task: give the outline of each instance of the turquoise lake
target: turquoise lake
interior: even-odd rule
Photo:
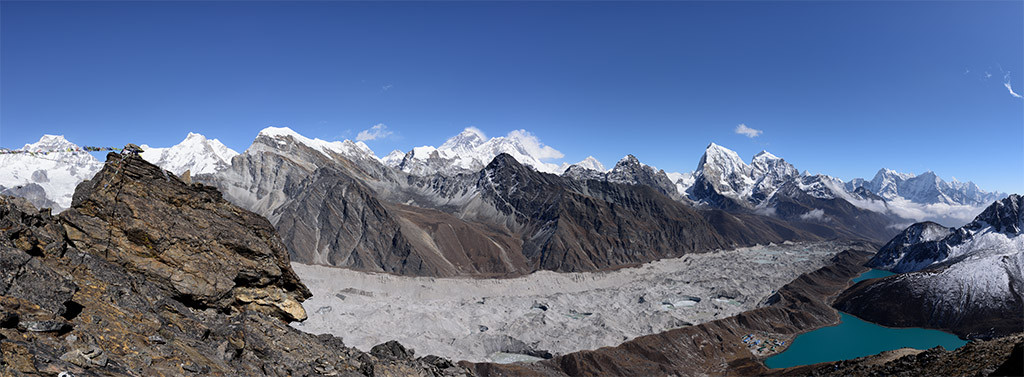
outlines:
[[[852,281],[854,284],[860,281],[865,280],[884,277],[888,276],[895,275],[894,273],[888,271],[882,270],[873,269],[856,277]]]
[[[840,311],[841,321],[839,325],[823,328],[799,335],[788,349],[782,353],[765,359],[765,365],[771,368],[780,368],[856,358],[875,354],[885,351],[908,347],[923,350],[939,345],[949,350],[958,348],[967,343],[954,335],[936,330],[917,328],[889,328],[865,321]],[[880,271],[871,276],[865,276],[878,270],[872,270],[858,277],[854,281],[887,276],[893,274],[886,271]]]

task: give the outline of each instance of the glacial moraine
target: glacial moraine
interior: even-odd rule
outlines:
[[[513,279],[429,278],[407,277],[293,263],[293,267],[314,294],[304,304],[310,319],[293,326],[310,333],[329,333],[344,337],[346,343],[362,349],[393,339],[412,348],[459,360],[478,361],[515,360],[507,354],[521,354],[542,357],[619,344],[636,337],[728,317],[761,306],[775,291],[801,274],[821,268],[837,253],[850,245],[845,243],[807,243],[763,246],[688,255],[613,271],[586,273],[558,273],[544,271]],[[771,263],[751,263],[757,259]]]

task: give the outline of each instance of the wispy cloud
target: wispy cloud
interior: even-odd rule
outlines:
[[[381,91],[384,92],[385,92],[393,88],[393,85],[391,84],[386,84],[381,87]]]
[[[825,221],[825,212],[821,209],[814,209],[810,211],[799,216],[801,220],[808,221]]]
[[[1004,85],[1012,96],[1017,98],[1021,98],[1022,96],[1014,91],[1011,86],[1010,82],[1004,82]]]
[[[764,131],[756,129],[748,127],[744,124],[740,124],[735,128],[735,133],[747,136],[747,137],[752,138],[756,137],[762,134]]]
[[[534,135],[525,130],[521,129],[511,131],[506,137],[519,140],[521,146],[529,155],[534,156],[541,160],[558,159],[565,157],[563,153],[551,147],[544,144]]]
[[[387,130],[387,126],[383,124],[377,124],[370,128],[359,132],[356,137],[356,141],[368,141],[380,139],[390,136],[393,132]]]

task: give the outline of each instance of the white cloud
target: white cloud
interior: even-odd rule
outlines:
[[[756,214],[764,216],[769,216],[773,217],[777,215],[777,209],[774,207],[763,207],[759,208],[756,208],[754,211]]]
[[[387,126],[383,124],[377,124],[370,128],[359,132],[356,137],[356,141],[370,141],[387,137],[393,134],[391,131],[387,130]]]
[[[823,209],[814,209],[804,214],[800,215],[800,218],[805,221],[823,221],[825,215]]]
[[[756,137],[762,134],[763,132],[762,130],[754,129],[749,127],[744,124],[740,124],[735,128],[735,133],[743,135],[752,138]]]
[[[1005,82],[1004,85],[1012,96],[1017,98],[1021,98],[1022,96],[1014,91],[1012,88],[1010,83],[1009,82]]]
[[[381,90],[383,91],[381,92],[385,92],[393,88],[393,85],[391,84],[387,84],[383,86],[382,86]]]
[[[563,153],[549,146],[545,145],[535,136],[526,130],[521,129],[512,131],[507,135],[509,139],[518,139],[521,143],[527,154],[535,157],[540,160],[557,159],[564,157]]]

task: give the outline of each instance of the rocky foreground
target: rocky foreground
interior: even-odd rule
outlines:
[[[101,375],[175,376],[188,375],[394,375],[449,376],[469,373],[447,360],[431,356],[414,358],[413,352],[392,341],[365,353],[345,346],[340,338],[328,335],[315,336],[290,328],[287,323],[307,318],[300,303],[311,295],[290,267],[287,252],[268,220],[226,202],[214,188],[187,183],[138,157],[110,154],[103,169],[91,180],[78,185],[71,208],[57,217],[36,209],[23,199],[0,196],[0,375],[88,376]]]

